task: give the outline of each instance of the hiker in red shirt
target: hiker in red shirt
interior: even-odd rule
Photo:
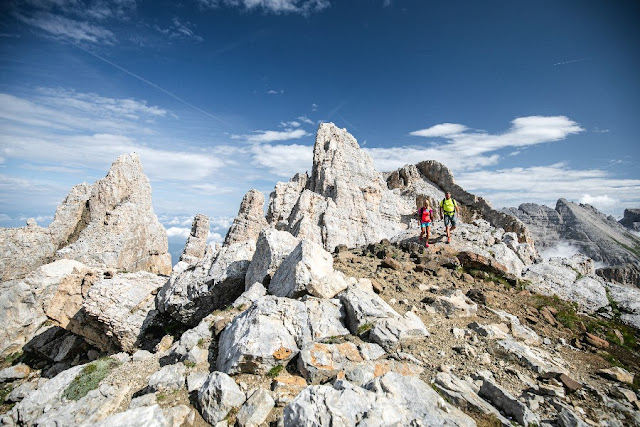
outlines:
[[[420,222],[420,230],[421,228],[420,241],[426,236],[425,243],[425,247],[429,247],[429,240],[430,230],[431,224],[433,220],[433,210],[430,208],[428,199],[425,197],[423,200],[422,205],[418,211],[418,215]]]

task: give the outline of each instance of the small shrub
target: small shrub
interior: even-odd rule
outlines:
[[[267,376],[270,378],[276,378],[284,369],[285,368],[281,365],[276,365],[267,372]]]
[[[97,388],[99,384],[110,372],[113,368],[119,364],[117,360],[110,358],[102,358],[85,366],[69,385],[63,393],[63,397],[69,400],[78,400],[86,395],[90,391]]]

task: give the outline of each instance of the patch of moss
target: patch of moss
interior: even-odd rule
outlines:
[[[370,323],[366,323],[358,327],[357,332],[358,335],[360,335],[372,329],[373,325]]]
[[[195,362],[188,360],[186,360],[182,363],[188,368],[192,368],[196,366],[197,364]]]
[[[163,392],[158,392],[156,396],[156,400],[157,402],[161,402],[167,399],[168,397],[168,395],[167,394]]]
[[[284,369],[285,368],[281,365],[276,365],[267,372],[267,376],[270,378],[276,378]]]
[[[10,354],[0,361],[0,367],[4,368],[5,367],[13,366],[21,361],[23,357],[23,353],[21,352],[16,352]]]
[[[340,341],[340,337],[338,336],[331,336],[322,340],[322,343],[327,344],[334,344],[339,342]]]
[[[197,346],[202,349],[204,349],[206,346],[206,342],[204,338],[200,338],[197,343]]]
[[[85,366],[64,391],[63,397],[69,400],[78,400],[86,395],[90,391],[97,388],[99,384],[111,371],[115,367],[120,364],[116,359],[108,358],[102,358]]]
[[[12,386],[10,385],[6,385],[0,388],[0,404],[4,403],[4,401],[9,394],[10,394],[12,390]]]

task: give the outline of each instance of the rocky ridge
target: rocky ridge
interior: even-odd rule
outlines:
[[[630,232],[629,228],[633,229],[634,219],[633,210],[625,210],[625,217],[619,224],[614,218],[605,215],[589,204],[578,204],[562,199],[558,199],[555,209],[531,203],[522,204],[517,208],[508,208],[503,211],[515,216],[525,223],[533,235],[539,250],[547,249],[555,246],[560,242],[576,247],[580,252],[597,262],[606,265],[599,269],[598,274],[607,280],[640,287],[640,237]]]
[[[0,373],[5,402],[0,419],[3,425],[149,425],[156,426],[248,425],[585,425],[640,425],[637,389],[639,366],[636,339],[640,308],[638,296],[594,274],[593,261],[583,257],[541,262],[523,223],[493,209],[484,201],[457,188],[449,171],[442,165],[425,161],[420,168],[407,167],[386,176],[378,173],[349,133],[326,123],[318,130],[312,176],[300,175],[275,187],[266,218],[262,215],[263,195],[253,190],[247,193],[222,247],[201,245],[206,233],[198,230],[205,218],[196,218],[183,260],[175,266],[169,278],[147,273],[130,273],[64,260],[44,265],[22,281],[9,308],[20,302],[33,319],[45,319],[25,345],[15,344]],[[414,215],[416,196],[439,199],[446,188],[451,187],[462,208],[465,221],[457,227],[452,244],[444,243],[442,222],[434,226],[430,249],[422,247]],[[17,329],[7,331],[7,340],[13,339]]]

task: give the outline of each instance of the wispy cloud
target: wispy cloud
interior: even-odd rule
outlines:
[[[283,141],[295,139],[310,135],[309,133],[302,129],[289,129],[284,131],[257,131],[253,134],[245,135],[232,135],[232,139],[241,139],[251,143],[268,143],[278,141]]]
[[[313,125],[317,124],[312,120],[305,116],[301,116],[297,118],[300,122],[312,125]]]
[[[303,15],[307,15],[321,11],[329,7],[331,3],[327,0],[197,0],[201,6],[207,8],[230,7],[238,7],[249,11],[260,10],[265,12],[277,14],[290,13],[295,13]]]
[[[569,64],[584,61],[588,59],[586,58],[580,58],[582,59],[577,59],[564,61],[552,64],[555,66],[561,65],[565,65]]]
[[[442,123],[444,124],[439,124],[426,129],[410,132],[410,135],[414,136],[431,137],[441,137],[454,135],[459,134],[465,132],[468,128],[465,126],[460,124],[446,123]]]
[[[530,116],[513,119],[511,128],[502,134],[493,134],[477,131],[470,131],[465,125],[450,123],[445,123],[409,133],[416,136],[445,138],[445,142],[428,147],[418,146],[409,146],[393,148],[372,148],[367,150],[380,170],[390,171],[406,164],[415,163],[415,159],[430,159],[437,160],[451,167],[454,171],[459,172],[497,164],[500,158],[497,151],[508,148],[518,148],[562,140],[569,136],[583,131],[579,124],[563,116]]]
[[[253,164],[258,166],[267,168],[269,172],[277,176],[289,178],[298,173],[311,170],[313,159],[313,146],[308,146],[295,144],[289,145],[278,145],[262,144],[254,146],[252,150],[253,156]]]
[[[266,93],[270,95],[283,94],[284,94],[284,90],[276,90],[270,89],[272,90],[268,90]]]
[[[169,27],[165,28],[162,28],[156,24],[155,28],[157,31],[166,36],[173,39],[190,39],[202,42],[204,38],[196,34],[194,29],[195,25],[188,21],[186,22],[182,22],[176,17],[174,17]]]
[[[93,24],[87,21],[81,21],[54,14],[47,12],[39,12],[31,16],[27,16],[20,13],[16,15],[19,20],[27,24],[40,29],[44,31],[53,37],[78,43],[88,42],[90,43],[112,45],[116,42],[116,37],[114,33],[102,26]]]

